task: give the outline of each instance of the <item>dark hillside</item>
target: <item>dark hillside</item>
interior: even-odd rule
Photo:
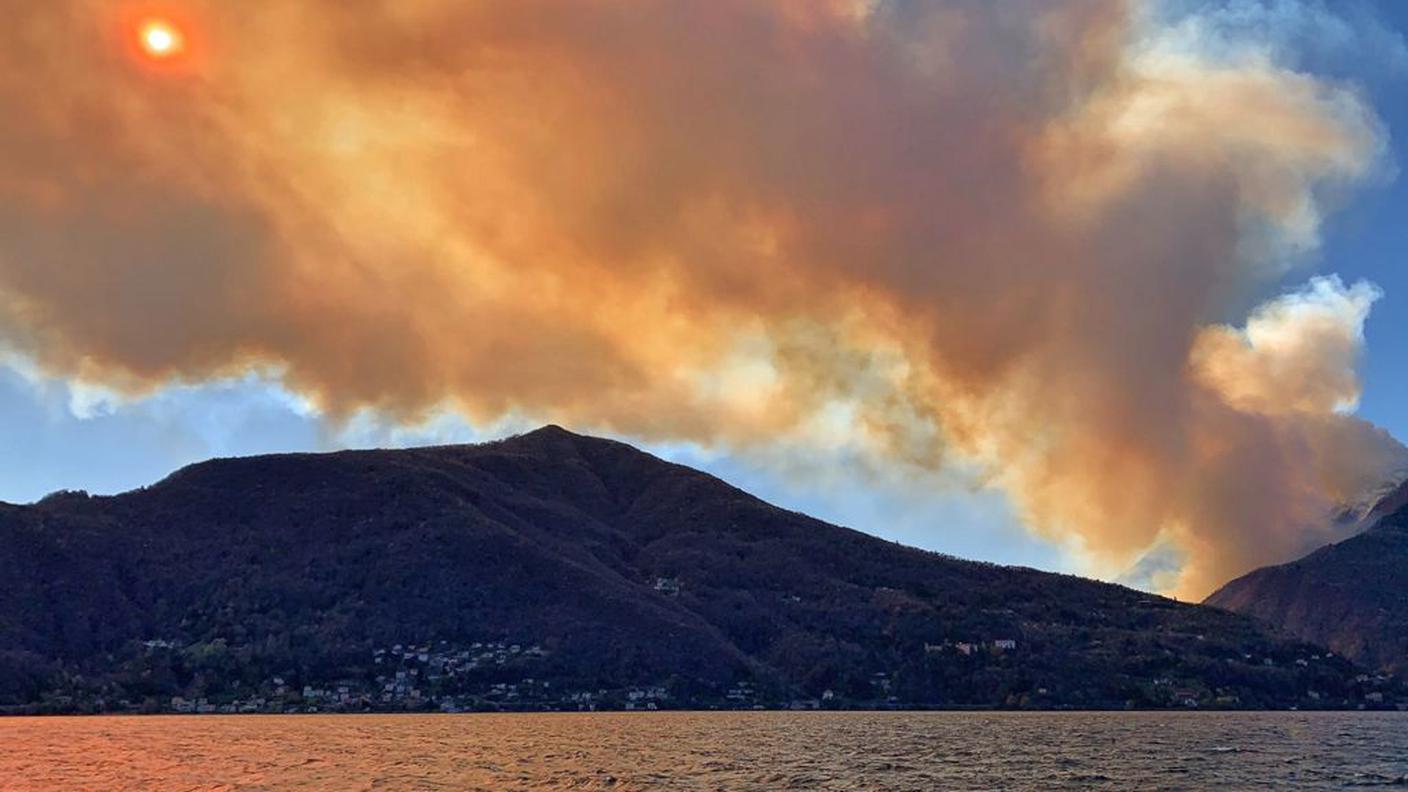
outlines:
[[[1357,706],[1370,691],[1348,663],[1307,646],[1269,637],[1243,616],[1073,577],[957,560],[898,545],[776,508],[703,473],[660,460],[626,445],[551,428],[485,445],[218,460],[189,467],[150,488],[110,498],[61,493],[32,506],[0,506],[0,703],[13,709],[354,709],[633,706]]]

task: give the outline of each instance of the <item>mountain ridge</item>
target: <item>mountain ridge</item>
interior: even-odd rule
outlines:
[[[626,444],[549,428],[486,444],[218,459],[189,466],[148,487],[111,497],[59,492],[32,505],[0,507],[0,571],[11,583],[0,595],[0,706],[12,711],[254,711],[804,706],[893,707],[1358,706],[1397,689],[1360,681],[1352,664],[1307,645],[1268,636],[1247,618],[1072,576],[969,561],[907,547],[776,507],[705,473],[659,459]]]
[[[1207,604],[1248,615],[1291,636],[1326,646],[1370,667],[1396,673],[1408,667],[1408,481],[1390,490],[1363,518],[1366,528],[1353,536],[1318,549],[1295,561],[1257,569],[1224,585],[1204,600]]]

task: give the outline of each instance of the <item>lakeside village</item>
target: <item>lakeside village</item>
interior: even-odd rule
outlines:
[[[40,712],[156,712],[194,714],[313,713],[328,712],[623,711],[673,709],[824,709],[901,707],[901,701],[891,694],[892,674],[874,671],[868,682],[872,695],[861,697],[824,690],[818,698],[782,699],[745,680],[714,693],[677,694],[665,683],[617,688],[584,688],[547,677],[553,673],[541,666],[551,653],[537,643],[500,640],[456,645],[445,642],[396,644],[371,650],[371,674],[303,683],[291,673],[271,675],[252,685],[235,679],[211,685],[222,674],[198,674],[180,695],[130,696],[144,685],[102,685],[96,690],[80,676],[70,677],[61,692],[46,696]],[[186,645],[170,638],[140,641],[138,662],[130,666],[144,680],[154,681],[151,669],[176,661],[202,666],[211,654],[231,651],[223,643]],[[948,642],[924,645],[925,655],[945,653],[968,657],[1017,651],[1017,640],[999,639],[983,642]]]
[[[479,641],[461,645],[446,643],[397,644],[371,649],[370,662],[360,674],[326,680],[296,679],[294,673],[260,675],[227,666],[222,674],[207,666],[183,685],[160,684],[151,669],[184,665],[199,666],[213,654],[234,653],[221,642],[184,646],[176,640],[154,639],[140,642],[126,682],[116,680],[98,685],[75,674],[31,712],[132,712],[202,714],[363,712],[614,711],[681,709],[879,709],[912,707],[892,693],[896,681],[893,671],[874,671],[861,685],[869,691],[823,691],[816,698],[788,698],[744,680],[718,691],[680,691],[665,683],[609,689],[584,687],[554,674],[546,660],[552,655],[537,642]],[[1017,639],[995,638],[978,641],[948,641],[923,644],[923,657],[930,662],[992,668],[1017,658],[1021,648]],[[1202,688],[1180,680],[1159,677],[1151,682],[1152,699],[1167,707],[1237,708],[1242,703],[1228,691]],[[1363,700],[1325,701],[1314,691],[1306,691],[1305,705],[1408,710],[1408,702],[1394,701],[1392,677],[1365,673],[1357,679]],[[1004,706],[1022,708],[1060,707],[1055,701],[1045,702],[1048,690],[1041,688],[1005,702]],[[1303,668],[1322,659],[1317,655],[1293,660]],[[1269,657],[1262,665],[1276,665]]]
[[[372,650],[372,665],[378,670],[370,684],[364,679],[344,679],[326,683],[295,686],[282,676],[272,676],[247,694],[216,698],[172,696],[164,712],[197,714],[360,712],[371,711],[437,711],[449,713],[484,711],[642,711],[699,706],[700,702],[678,700],[664,684],[610,689],[582,689],[530,675],[549,653],[539,645],[501,641],[475,642],[460,648],[443,641],[431,644],[400,644]],[[722,706],[715,701],[713,709],[765,709],[759,691],[750,682],[741,682],[724,692]],[[820,709],[822,700],[787,702],[791,709]],[[169,641],[147,641],[144,645],[152,650],[175,649]],[[888,674],[877,674],[876,688],[888,691]],[[831,701],[835,695],[826,690],[825,701]],[[517,681],[489,681],[511,677]]]

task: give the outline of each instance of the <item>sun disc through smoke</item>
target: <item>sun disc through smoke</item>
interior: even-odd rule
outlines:
[[[184,49],[184,37],[179,29],[165,20],[148,20],[142,24],[139,30],[139,41],[144,52],[152,58],[164,59],[176,56]]]

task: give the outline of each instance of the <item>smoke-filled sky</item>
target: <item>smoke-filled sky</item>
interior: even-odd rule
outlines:
[[[1077,571],[1195,598],[1254,566],[1285,560],[1338,536],[1327,515],[1407,467],[1404,359],[1408,193],[1396,181],[1408,86],[1404,9],[1369,2],[1065,0],[600,2],[433,0],[151,0],[6,0],[0,43],[0,400],[0,498],[25,502],[59,487],[123,490],[207,455],[477,439],[548,422],[629,439],[797,508],[902,541],[973,557]]]

